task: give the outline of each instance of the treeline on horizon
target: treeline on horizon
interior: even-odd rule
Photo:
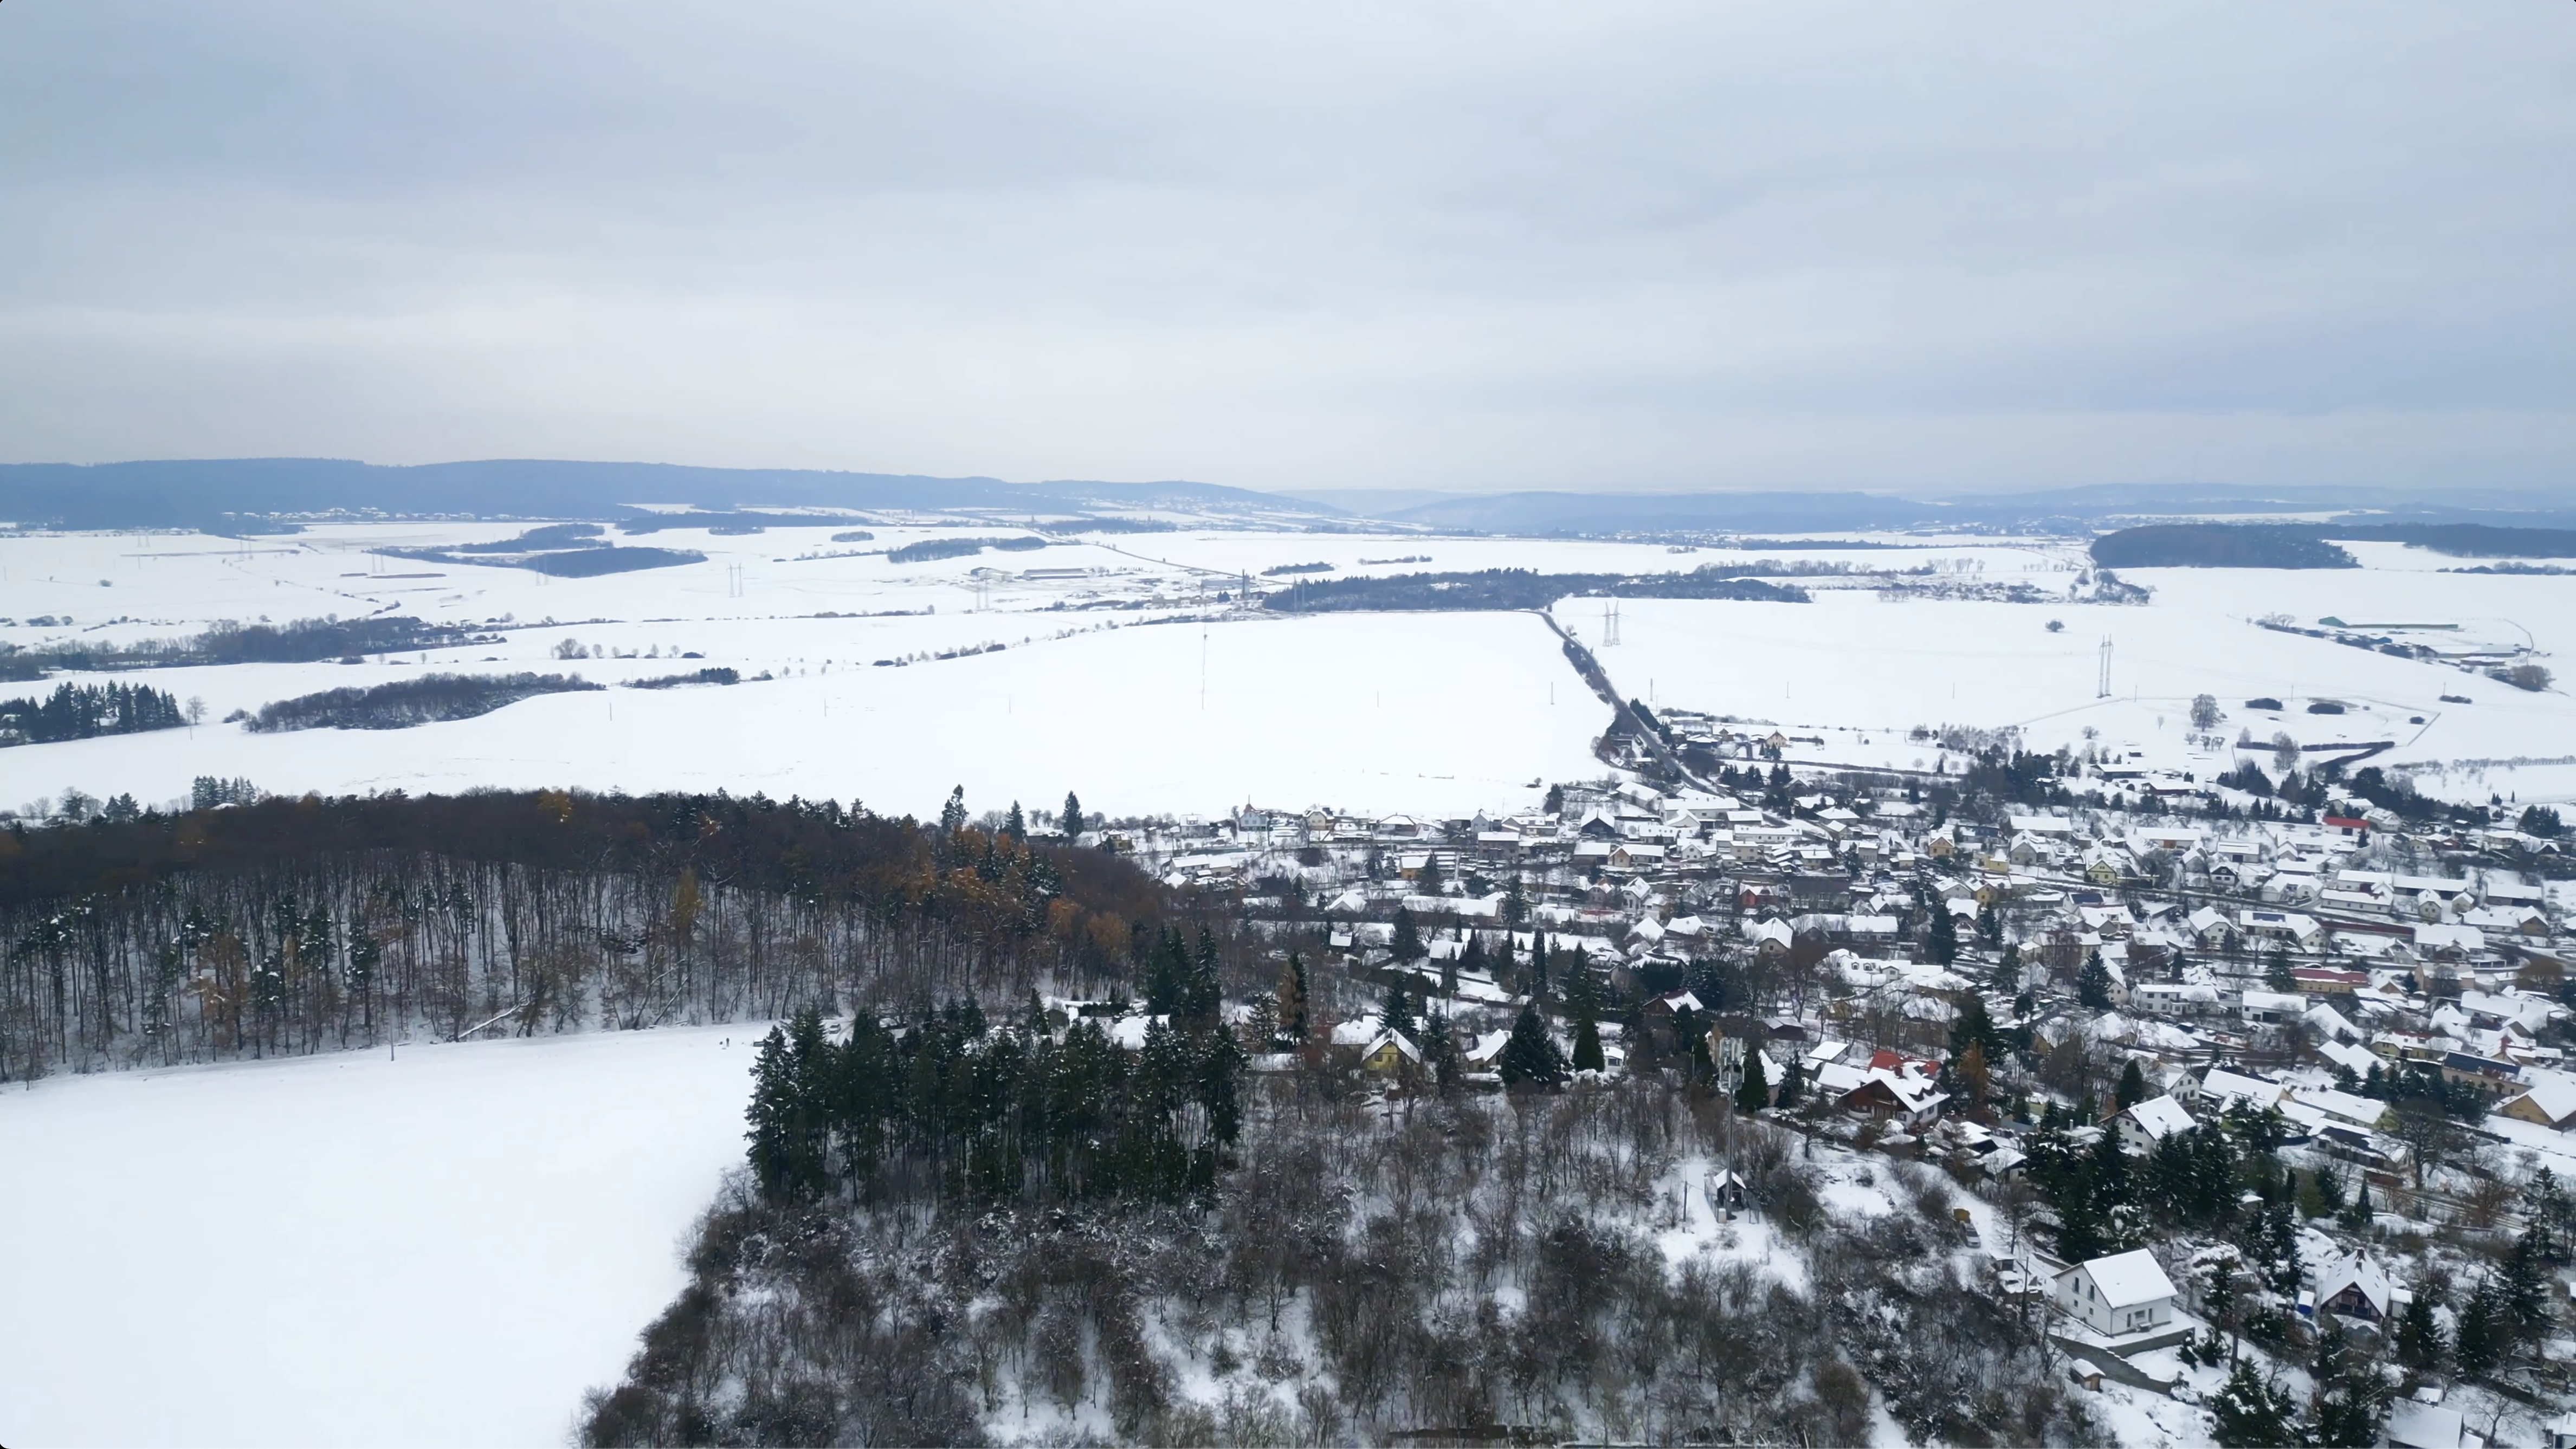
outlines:
[[[2396,542],[2455,557],[2576,558],[2576,530],[2459,523],[2416,522],[2384,524],[2183,523],[2142,525],[2101,535],[2091,545],[2091,557],[2104,567],[2229,567],[2303,569],[2359,567],[2358,560],[2335,541]]]
[[[21,669],[110,670],[160,667],[315,662],[359,656],[497,642],[499,637],[449,625],[433,625],[410,615],[351,619],[321,618],[297,620],[281,625],[218,621],[192,637],[140,641],[122,646],[52,646],[27,649],[0,644],[0,656]]]
[[[1797,586],[1773,584],[1747,576],[1757,565],[1709,565],[1690,572],[1647,575],[1552,573],[1500,568],[1478,571],[1301,581],[1265,599],[1265,608],[1282,612],[1321,612],[1371,610],[1491,611],[1544,609],[1568,595],[1808,603],[1809,595]]]
[[[885,556],[890,564],[934,561],[977,555],[987,548],[1008,552],[1036,550],[1048,546],[1048,539],[1028,536],[1011,537],[971,537],[928,539],[890,549]]]
[[[934,827],[827,802],[707,795],[598,796],[563,792],[480,792],[457,796],[307,797],[0,834],[0,1082],[56,1073],[305,1053],[491,1030],[522,1034],[784,1017],[805,1007],[1024,996],[1043,979],[1105,989],[1130,982],[1179,904],[1161,885],[1115,856],[946,821]]]

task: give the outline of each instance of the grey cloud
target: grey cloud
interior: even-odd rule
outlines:
[[[2383,4],[1097,7],[55,5],[0,11],[0,436],[17,459],[311,453],[391,461],[529,454],[1039,476],[1172,477],[1276,487],[2036,485],[2185,478],[2420,485],[2561,482],[2576,434],[2576,289],[2558,255],[2576,212],[2563,161],[2576,141],[2576,33],[2553,6],[2444,10]]]

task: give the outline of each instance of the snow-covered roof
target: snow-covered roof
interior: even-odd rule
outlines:
[[[2090,1276],[2103,1301],[2112,1309],[2131,1307],[2175,1297],[2176,1289],[2151,1252],[2144,1248],[2124,1253],[2090,1260],[2068,1271],[2082,1271]]]
[[[2414,941],[2419,948],[2436,950],[2457,949],[2466,952],[2476,952],[2484,949],[2485,943],[2483,932],[2477,927],[2462,925],[2448,925],[2427,923],[2414,926]]]
[[[2191,1130],[2197,1124],[2189,1112],[2169,1093],[2135,1103],[2121,1114],[2133,1120],[2152,1140],[2161,1141],[2169,1134]]]
[[[2239,1099],[2258,1110],[2278,1105],[2285,1089],[2279,1084],[2212,1066],[2203,1076],[2199,1085],[2201,1095],[2212,1100],[2214,1108],[2222,1111]]]
[[[2391,1285],[2386,1274],[2363,1253],[2358,1251],[2346,1255],[2338,1254],[2318,1270],[2314,1301],[2322,1305],[2346,1290],[2357,1286],[2378,1312],[2384,1315],[2391,1306]]]
[[[2460,1410],[2409,1400],[2399,1400],[2391,1405],[2386,1430],[2390,1444],[2398,1449],[2458,1449],[2462,1442],[2464,1419]]]
[[[2576,1084],[2553,1074],[2532,1087],[2516,1100],[2527,1099],[2553,1124],[2563,1124],[2576,1115]]]
[[[2338,1041],[2327,1041],[2319,1043],[2318,1052],[2332,1063],[2350,1070],[2357,1077],[2366,1077],[2372,1067],[2382,1065],[2379,1058],[2363,1047]]]

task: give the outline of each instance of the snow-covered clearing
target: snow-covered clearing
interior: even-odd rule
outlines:
[[[676,1249],[740,1150],[746,1074],[760,1027],[742,1025],[402,1049],[397,1059],[361,1054],[49,1081],[0,1093],[0,1239],[11,1244],[10,1311],[0,1317],[0,1440],[13,1444],[552,1444],[564,1442],[585,1388],[614,1382],[644,1326],[683,1285]]]

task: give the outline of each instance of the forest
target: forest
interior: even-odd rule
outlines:
[[[2358,562],[2347,550],[2327,541],[2312,527],[2295,525],[2192,523],[2147,525],[2122,529],[2096,538],[2091,545],[2091,558],[2104,567],[2202,567],[2304,569],[2359,567]]]
[[[1281,612],[1327,612],[1365,610],[1540,610],[1567,596],[1600,594],[1621,597],[1808,602],[1805,590],[1745,576],[1755,565],[1710,565],[1691,572],[1647,575],[1543,574],[1525,568],[1301,581],[1268,597],[1264,607]]]
[[[1176,913],[1165,889],[1113,855],[971,828],[955,817],[932,827],[833,804],[725,796],[481,792],[460,796],[289,799],[0,833],[0,1082],[50,1074],[340,1050],[425,1035],[443,1039],[785,1017],[806,1006],[1024,995],[1039,980],[1121,982]]]
[[[244,721],[245,728],[261,733],[321,728],[382,730],[472,718],[542,694],[604,689],[577,676],[523,672],[507,675],[468,675],[440,672],[374,686],[337,688],[266,704]]]
[[[1042,538],[1024,536],[1016,537],[958,538],[929,539],[889,549],[886,555],[888,563],[927,562],[975,555],[988,548],[1004,551],[1027,551],[1046,547],[1048,541]]]
[[[432,625],[411,616],[354,619],[320,618],[291,621],[287,624],[218,622],[193,637],[142,641],[119,647],[53,647],[9,652],[13,662],[57,669],[108,670],[174,666],[313,662],[389,652],[405,652],[485,642],[490,638],[455,626]]]
[[[2327,524],[2190,523],[2148,525],[2121,529],[2095,539],[2091,551],[2096,563],[2116,567],[2199,567],[2358,568],[2358,560],[2332,540],[2399,543],[2457,557],[2576,558],[2576,530],[2460,523],[2405,522],[2387,523],[2342,522]]]
[[[173,695],[144,686],[115,683],[85,686],[63,683],[44,699],[29,697],[0,700],[0,745],[36,744],[181,727],[189,722]]]
[[[1870,1440],[1872,1389],[1909,1436],[1963,1443],[2099,1442],[2103,1430],[2053,1371],[2037,1323],[1965,1281],[1957,1187],[1938,1170],[1910,1163],[1839,1164],[1886,1212],[1829,1211],[1827,1178],[1794,1133],[1740,1115],[1726,1097],[1668,1079],[1581,1083],[1564,1089],[1381,1099],[1311,1049],[1293,1069],[1245,1079],[1241,1132],[1213,1183],[1178,1200],[1146,1191],[1067,1202],[1040,1191],[946,1198],[930,1177],[866,1197],[780,1198],[746,1175],[711,1209],[689,1254],[690,1284],[644,1335],[624,1381],[593,1393],[580,1433],[585,1444],[982,1443],[993,1426],[1037,1441],[1196,1444],[1679,1442],[1852,1444]],[[1670,1259],[1661,1239],[1689,1222],[1715,1234],[1718,1254]],[[1711,1223],[1709,1195],[1729,1172],[1743,1185],[1733,1219]]]

